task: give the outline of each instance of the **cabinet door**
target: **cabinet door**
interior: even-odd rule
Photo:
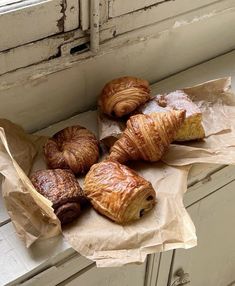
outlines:
[[[122,267],[106,268],[96,268],[95,266],[91,269],[84,273],[79,272],[77,276],[78,277],[74,276],[60,284],[62,286],[64,285],[69,286],[75,286],[79,285],[84,286],[138,286],[144,286],[146,263],[139,265],[130,265]]]
[[[235,240],[235,209],[234,205],[235,199],[235,181],[232,182],[218,190],[212,194],[204,198],[188,208],[188,210],[196,226],[198,241],[198,246],[189,250],[176,250],[173,257],[170,281],[169,285],[184,285],[186,284],[177,284],[177,273],[181,268],[184,273],[188,273],[190,282],[186,285],[197,286],[201,285],[216,286],[235,285],[235,248],[234,244]]]

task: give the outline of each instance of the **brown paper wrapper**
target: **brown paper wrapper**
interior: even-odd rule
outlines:
[[[91,209],[84,213],[73,225],[66,228],[63,231],[64,236],[74,249],[91,260],[95,261],[98,267],[122,266],[131,263],[142,263],[146,258],[147,254],[179,248],[189,248],[195,246],[197,242],[194,226],[182,202],[183,195],[187,188],[187,179],[189,167],[171,167],[162,163],[148,164],[140,163],[135,165],[135,170],[146,179],[151,182],[157,194],[157,204],[154,209],[139,220],[129,225],[122,226],[114,223],[102,216],[98,214],[95,210]]]
[[[132,224],[124,226],[119,225],[100,215],[91,208],[86,210],[75,222],[63,229],[63,233],[66,240],[70,243],[73,248],[86,257],[95,261],[98,266],[119,266],[135,262],[140,263],[144,261],[147,254],[178,248],[187,248],[195,246],[197,241],[194,226],[182,202],[184,192],[187,190],[187,179],[189,167],[172,167],[162,163],[148,164],[138,163],[133,167],[137,172],[151,182],[157,193],[157,198],[158,202],[154,209],[138,221]],[[24,242],[29,246],[38,239],[53,236],[58,234],[60,230],[60,226],[49,201],[36,192],[29,179],[13,158],[8,146],[3,130],[1,129],[0,136],[1,150],[0,157],[2,169],[1,172],[5,178],[3,185],[3,192],[7,207],[17,232]],[[95,119],[98,113],[94,112],[87,112],[57,125],[48,131],[51,134],[69,125],[80,124],[88,128],[94,132],[97,128]],[[39,147],[39,151],[36,158],[33,163],[32,170],[45,169],[46,167],[42,154],[42,145],[45,139],[37,136],[36,140]],[[81,177],[79,181],[82,187],[83,180]]]
[[[168,164],[180,166],[196,163],[232,164],[235,164],[235,96],[231,91],[231,78],[207,82],[207,83],[190,88],[184,89],[201,108],[203,115],[203,123],[206,135],[206,137],[203,141],[193,142],[184,145],[172,144],[168,152],[163,156],[162,160]]]
[[[193,101],[202,110],[203,126],[205,130],[206,138],[201,141],[182,142],[179,144],[171,144],[171,145],[167,153],[162,157],[162,161],[170,165],[179,166],[183,166],[195,163],[233,164],[235,164],[235,96],[231,90],[231,78],[222,78],[200,84],[193,87],[185,88],[183,89]],[[109,136],[119,138],[122,132],[119,131],[117,127],[119,123],[117,120],[115,123],[115,128],[112,132],[108,133],[106,128],[107,124],[111,125],[112,119],[111,119],[104,116],[99,119],[100,124],[99,131],[106,130],[106,132],[100,132],[99,137],[101,141],[108,140]],[[145,105],[146,113],[154,112],[154,105],[151,106],[151,102]],[[123,123],[121,123],[120,130],[123,130]]]
[[[37,152],[37,147],[34,143],[35,139],[36,141],[36,136],[33,136],[25,133],[25,131],[19,126],[6,119],[0,119],[0,126],[4,129],[7,142],[7,144],[12,155],[19,165],[24,171],[27,174],[29,174],[32,164]]]
[[[39,138],[28,135],[18,126],[6,120],[0,120],[0,126],[5,126],[0,128],[0,172],[3,176],[2,187],[2,194],[10,217],[16,229],[16,231],[20,237],[28,247],[39,238],[44,239],[57,235],[60,231],[60,223],[55,215],[51,206],[51,202],[46,199],[35,190],[26,174],[29,173],[33,163],[33,159],[36,154],[36,146],[33,142]]]

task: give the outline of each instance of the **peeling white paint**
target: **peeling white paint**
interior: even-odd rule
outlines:
[[[201,21],[214,16],[216,15],[216,11],[213,11],[213,12],[197,17],[196,17],[193,19],[189,21],[182,20],[178,21],[175,22],[173,26],[173,28],[178,28],[185,25],[191,24],[196,22]]]
[[[225,13],[228,13],[234,10],[235,7],[227,9],[225,9],[221,11],[214,10],[209,13],[202,15],[194,17],[193,19],[188,21],[184,20],[183,19],[175,22],[173,26],[173,28],[178,28],[185,25],[192,24],[199,21],[202,21],[209,18]]]

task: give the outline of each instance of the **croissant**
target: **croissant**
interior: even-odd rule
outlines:
[[[84,192],[95,209],[100,213],[106,216],[112,220],[120,224],[124,224],[138,219],[153,208],[156,202],[156,194],[150,182],[147,181],[129,168],[115,161],[103,161],[92,166],[85,178],[84,185]]]
[[[48,199],[53,203],[52,207],[54,208],[55,213],[61,222],[61,224],[66,224],[72,221],[79,216],[81,212],[81,208],[85,201],[82,191],[73,173],[69,170],[53,169],[55,170],[42,170],[34,172],[32,176],[31,175],[31,180],[36,190],[41,194]]]
[[[97,162],[99,157],[99,153],[98,142],[94,135],[87,129],[78,125],[76,126],[68,127],[56,133],[52,138],[48,139],[44,146],[44,156],[48,166],[53,169],[70,169],[76,174],[80,174],[84,173],[89,170],[90,166]]]
[[[153,98],[138,110],[140,113],[147,114],[155,112],[165,112],[168,110],[177,110],[184,109],[186,112],[186,117],[184,122],[181,127],[178,131],[175,137],[175,141],[186,141],[198,139],[201,139],[205,137],[205,133],[204,129],[202,125],[202,112],[198,107],[189,97],[185,92],[181,90],[177,90],[168,94],[154,96]]]
[[[177,132],[184,121],[185,117],[185,110],[179,111],[172,111],[161,113],[153,113],[149,115],[140,114],[132,116],[127,122],[127,126],[120,138],[114,144],[111,148],[109,158],[113,160],[117,160],[118,162],[123,163],[129,160],[135,160],[158,161],[166,151],[171,143],[174,139]]]
[[[136,108],[150,99],[150,93],[149,84],[146,80],[140,79],[133,77],[120,77],[122,78],[115,79],[106,84],[103,89],[100,96],[99,105],[102,112],[110,116],[117,117],[121,117],[130,113],[136,109]]]

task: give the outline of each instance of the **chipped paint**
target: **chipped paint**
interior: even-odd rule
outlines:
[[[61,0],[43,1],[36,0],[34,1],[22,1],[26,6],[20,8],[15,4],[9,5],[9,10],[4,12],[0,8],[0,51],[12,48],[32,42],[37,40],[42,39],[55,34],[60,31],[56,25],[57,21],[61,17],[60,10],[60,6]],[[35,20],[36,19],[37,26],[35,30]]]
[[[62,15],[60,19],[58,20],[57,21],[57,26],[60,32],[63,32],[64,30],[64,25],[66,18],[66,13],[65,13],[67,6],[67,0],[62,0],[61,5],[60,3],[61,9],[61,13]]]
[[[100,39],[104,39],[109,34],[109,38],[101,43],[101,50],[97,55],[98,58],[108,53],[112,53],[114,49],[119,49],[124,46],[128,47],[129,46],[138,46],[140,42],[145,42],[147,46],[149,42],[158,44],[166,41],[170,42],[175,40],[174,30],[182,30],[178,32],[181,34],[189,24],[194,24],[192,29],[203,35],[206,32],[202,31],[207,28],[210,22],[219,23],[222,19],[227,21],[225,24],[218,28],[218,31],[213,31],[213,33],[219,33],[221,30],[224,35],[231,33],[230,40],[226,39],[225,43],[223,44],[219,41],[217,49],[220,50],[222,45],[224,48],[220,51],[224,52],[226,43],[229,42],[230,50],[232,47],[231,43],[233,36],[233,30],[224,28],[229,24],[228,19],[230,19],[230,24],[235,18],[235,8],[227,9],[221,9],[221,7],[227,8],[225,6],[233,5],[232,1],[227,0],[224,5],[220,3],[213,4],[214,9],[212,11],[211,7],[202,8],[194,11],[168,19],[155,24],[131,31],[130,33],[125,33],[119,36],[119,29],[117,30],[113,27],[109,28],[105,25],[101,25]],[[94,54],[85,51],[83,54],[75,54],[71,55],[68,53],[61,58],[58,49],[67,42],[71,42],[73,46],[72,42],[79,38],[84,36],[83,32],[78,30],[58,36],[54,36],[57,42],[51,41],[50,38],[43,40],[45,41],[44,45],[40,45],[41,40],[36,44],[28,46],[25,50],[25,55],[31,55],[29,56],[20,57],[20,63],[16,62],[15,70],[24,66],[28,63],[28,68],[21,69],[19,76],[22,80],[11,80],[11,75],[6,76],[6,85],[1,81],[0,89],[3,90],[15,86],[20,85],[31,80],[51,74],[71,67],[80,62],[86,61],[93,58]],[[35,51],[38,55],[45,54],[44,60],[38,56],[35,60],[36,62],[29,62],[28,59],[33,60]],[[18,51],[16,48],[14,52],[16,57]],[[45,53],[47,48],[50,53]],[[61,37],[59,41],[57,41],[57,37]],[[30,70],[29,75],[26,69]],[[120,17],[120,22],[122,22],[122,17]],[[38,48],[32,49],[38,45]],[[12,65],[11,71],[14,69]],[[33,74],[36,74],[35,78]]]
[[[218,13],[215,11],[212,12],[198,17],[193,18],[192,20],[188,21],[183,20],[177,21],[174,23],[173,28],[178,28],[182,26],[194,23],[200,21],[204,20],[211,17],[215,16]]]

